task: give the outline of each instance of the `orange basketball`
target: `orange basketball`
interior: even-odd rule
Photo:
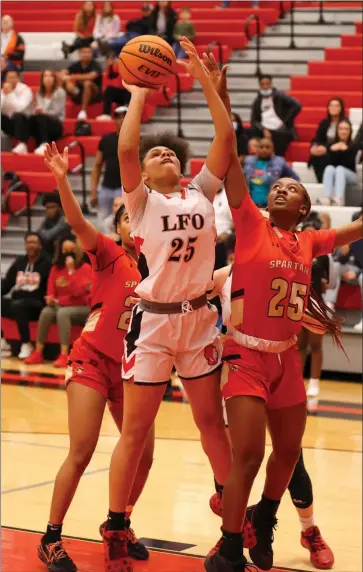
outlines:
[[[166,84],[174,70],[176,61],[176,57],[172,48],[167,42],[157,36],[149,35],[143,35],[130,40],[123,48],[119,56],[119,71],[122,78],[129,84],[152,88],[157,88]]]

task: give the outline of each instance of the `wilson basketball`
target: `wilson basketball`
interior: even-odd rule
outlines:
[[[149,35],[143,35],[130,40],[124,47],[120,53],[119,58],[119,71],[122,78],[129,84],[152,88],[157,88],[166,84],[174,70],[176,59],[173,49],[167,42],[157,36]]]

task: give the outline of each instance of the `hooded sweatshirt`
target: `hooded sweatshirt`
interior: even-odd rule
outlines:
[[[30,263],[27,255],[18,256],[8,270],[4,279],[1,280],[1,295],[4,296],[12,290],[12,299],[23,299],[25,298],[37,300],[44,302],[44,297],[46,293],[47,282],[51,267],[51,260],[47,254],[42,252],[34,263]]]

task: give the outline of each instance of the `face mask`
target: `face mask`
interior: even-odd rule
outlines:
[[[260,92],[261,96],[266,97],[270,96],[272,93],[272,88],[265,90],[260,89]]]
[[[238,128],[238,123],[237,122],[233,122],[233,127],[236,132]]]
[[[66,253],[62,253],[60,257],[60,260],[62,264],[65,264],[65,260],[69,257],[71,257],[74,261],[76,258],[76,254],[73,252],[68,252]]]

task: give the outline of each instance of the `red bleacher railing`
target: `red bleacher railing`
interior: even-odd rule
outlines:
[[[246,20],[244,25],[245,35],[249,41],[253,36],[250,32],[249,27],[252,20],[256,20],[256,70],[255,74],[258,78],[261,74],[260,59],[260,45],[261,29],[260,20],[259,16],[255,14],[251,14]]]

